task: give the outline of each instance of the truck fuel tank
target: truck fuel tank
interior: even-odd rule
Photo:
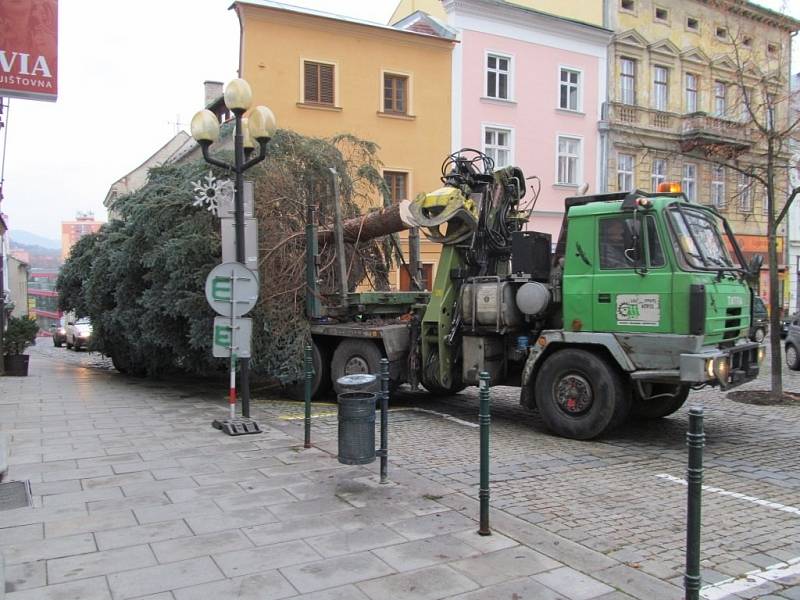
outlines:
[[[516,291],[516,284],[509,281],[503,281],[498,277],[477,277],[470,280],[461,287],[461,302],[462,318],[465,324],[473,329],[477,326],[493,328],[495,332],[500,332],[507,328],[520,325],[524,321],[515,301]]]

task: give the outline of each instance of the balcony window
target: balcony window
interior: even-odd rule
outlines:
[[[557,184],[562,185],[578,185],[580,177],[581,147],[581,139],[564,136],[558,136],[557,143]]]
[[[509,100],[510,95],[511,57],[492,54],[486,54],[486,96],[490,98]]]
[[[656,110],[665,111],[668,109],[668,68],[661,66],[654,66],[654,74],[653,87],[654,91],[653,106]]]
[[[682,189],[687,198],[691,201],[696,201],[697,197],[697,165],[693,163],[685,163],[683,167]]]
[[[698,78],[695,74],[687,73],[686,76],[686,87],[685,91],[686,97],[686,113],[693,113],[697,111],[698,103]]]
[[[714,81],[714,116],[721,118],[725,118],[727,111],[727,86],[724,82],[718,81]]]
[[[620,62],[620,80],[621,88],[620,99],[623,104],[636,105],[636,62],[632,59],[626,58],[622,58]]]
[[[712,166],[711,195],[711,203],[718,208],[724,208],[725,204],[725,170],[723,166],[717,165]]]
[[[486,127],[484,130],[484,145],[483,150],[488,156],[494,160],[494,165],[496,169],[502,168],[511,164],[512,143],[511,144],[512,131],[509,129],[505,129]]]
[[[634,188],[634,156],[629,154],[619,154],[617,162],[617,191],[632,191]]]
[[[658,185],[666,180],[667,166],[667,161],[664,159],[653,159],[651,169],[651,184],[653,192],[657,191]]]
[[[580,97],[581,75],[580,71],[566,68],[560,68],[560,81],[559,108],[567,110],[577,111],[580,110]]]

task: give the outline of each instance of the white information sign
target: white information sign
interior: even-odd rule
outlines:
[[[219,358],[231,357],[231,350],[235,353],[237,358],[251,358],[251,350],[252,320],[248,318],[240,318],[232,319],[225,317],[215,317],[213,329],[213,356]]]
[[[258,262],[258,238],[257,221],[253,218],[246,218],[244,224],[244,228],[245,266],[255,272],[257,272]],[[236,243],[235,222],[233,218],[221,218],[221,235],[222,259],[224,263],[232,262],[236,262]]]
[[[250,218],[254,217],[254,183],[251,181],[244,181],[243,194],[244,218]],[[226,194],[219,199],[219,212],[218,216],[221,218],[229,218],[233,219],[235,216],[235,203],[234,194]]]
[[[616,316],[618,325],[660,326],[660,296],[657,294],[618,294],[616,297]]]
[[[205,288],[205,294],[210,306],[220,315],[227,317],[240,317],[249,312],[255,305],[258,298],[258,280],[256,275],[242,264],[234,262],[226,262],[212,269],[207,278]]]

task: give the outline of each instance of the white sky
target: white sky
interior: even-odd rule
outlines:
[[[59,0],[59,97],[56,103],[12,99],[8,123],[3,210],[7,216],[9,228],[26,230],[53,239],[60,239],[60,221],[73,219],[76,211],[92,210],[101,221],[107,217],[102,202],[111,184],[139,165],[174,135],[177,118],[186,130],[192,115],[203,106],[203,80],[228,81],[235,77],[238,64],[238,19],[228,8],[233,0],[139,0],[135,2],[110,2],[106,0]],[[398,0],[283,0],[288,3],[384,23],[390,18]],[[800,0],[791,0],[787,12],[800,18]],[[779,10],[781,0],[763,0],[762,4]],[[795,42],[795,68],[797,72],[799,43]]]

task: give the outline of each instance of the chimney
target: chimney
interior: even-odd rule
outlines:
[[[204,93],[205,97],[204,102],[204,107],[209,107],[214,102],[223,96],[223,83],[216,81],[204,81]]]

